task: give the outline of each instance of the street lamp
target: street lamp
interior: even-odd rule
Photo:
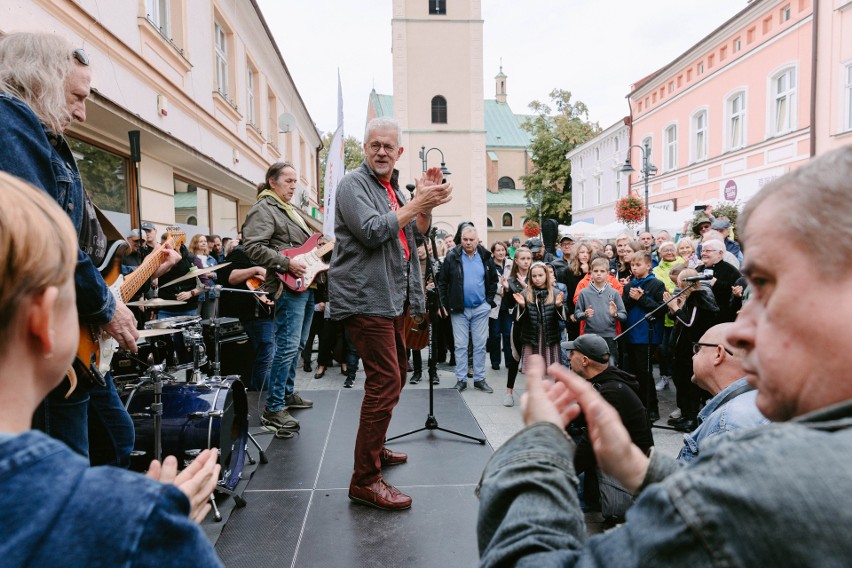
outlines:
[[[645,232],[650,232],[649,215],[649,177],[655,175],[658,168],[650,163],[650,147],[637,145],[632,145],[628,147],[626,160],[620,171],[629,174],[635,171],[631,164],[630,155],[631,148],[639,148],[642,152],[642,167],[640,171],[644,184],[645,221]]]
[[[538,221],[540,230],[542,226],[542,197],[543,191],[541,188],[537,190],[538,198]],[[531,209],[534,204],[531,201],[527,200],[527,207]]]
[[[425,146],[421,146],[421,149],[419,153],[419,157],[422,162],[422,171],[424,174],[427,170],[427,158],[429,153],[434,150],[439,152],[441,156],[441,171],[444,176],[451,175],[451,172],[446,168],[445,159],[443,153],[439,148],[435,147],[426,150]]]

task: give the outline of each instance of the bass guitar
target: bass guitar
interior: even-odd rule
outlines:
[[[130,247],[125,241],[115,241],[109,248],[104,261],[98,268],[116,301],[122,303],[128,302],[163,263],[163,257],[159,252],[159,248],[154,250],[134,271],[126,276],[121,275],[121,261]],[[86,380],[88,384],[106,386],[104,374],[109,371],[113,355],[118,345],[116,341],[99,327],[80,322],[80,336],[76,358],[73,364],[73,369],[77,376]],[[186,234],[179,227],[168,227],[165,243],[171,243],[174,249],[178,249],[186,240]]]
[[[296,292],[303,292],[308,289],[318,274],[329,269],[329,264],[323,261],[322,257],[332,251],[334,246],[334,241],[329,241],[318,247],[318,241],[323,236],[319,233],[314,233],[301,247],[281,250],[280,254],[288,257],[292,260],[301,260],[306,266],[305,273],[301,276],[297,277],[289,272],[279,273],[278,277],[289,290]]]

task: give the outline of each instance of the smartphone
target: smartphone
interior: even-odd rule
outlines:
[[[694,207],[694,211],[705,211],[707,207],[706,205],[695,205]]]

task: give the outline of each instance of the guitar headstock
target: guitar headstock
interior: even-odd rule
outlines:
[[[165,237],[172,240],[174,250],[177,249],[182,245],[186,243],[186,233],[179,227],[175,226],[171,226],[166,228]]]

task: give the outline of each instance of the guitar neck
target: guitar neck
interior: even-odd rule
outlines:
[[[320,247],[317,247],[313,252],[317,258],[321,258],[325,255],[332,250],[335,243],[334,241],[330,241]]]
[[[144,261],[131,273],[125,277],[120,287],[121,300],[125,303],[131,299],[136,293],[163,263],[163,257],[159,253],[163,246],[161,246],[146,257]],[[173,243],[173,239],[169,238],[165,243]]]

